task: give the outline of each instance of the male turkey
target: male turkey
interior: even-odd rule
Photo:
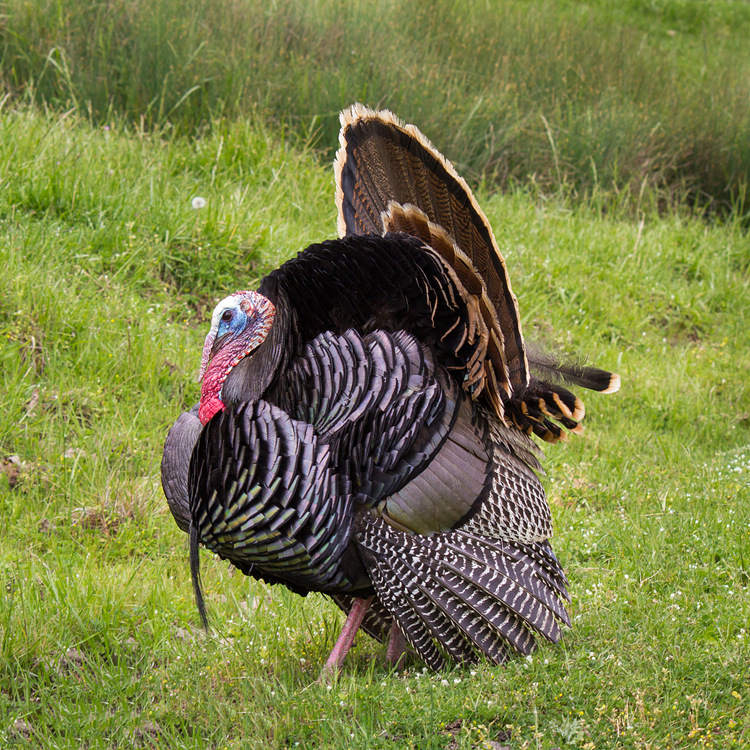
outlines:
[[[619,376],[593,368],[561,365],[546,356],[533,360],[524,343],[515,296],[490,227],[464,180],[415,127],[401,124],[393,115],[356,105],[344,112],[335,169],[340,239],[312,245],[263,279],[257,291],[238,291],[216,306],[203,351],[201,403],[181,416],[167,437],[162,464],[162,486],[177,524],[190,535],[191,565],[198,607],[205,622],[197,552],[200,543],[253,577],[300,592],[322,591],[349,615],[326,669],[337,670],[360,626],[378,639],[389,638],[388,658],[395,663],[408,643],[431,668],[485,658],[498,665],[512,652],[530,653],[537,633],[555,643],[569,620],[563,602],[568,598],[565,575],[549,544],[551,514],[536,471],[540,469],[532,434],[554,443],[566,429],[576,432],[585,409],[562,382],[608,393],[619,388]]]

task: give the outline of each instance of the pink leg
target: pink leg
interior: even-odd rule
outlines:
[[[395,668],[399,666],[405,655],[407,647],[407,643],[400,628],[394,618],[392,624],[386,654],[387,661],[391,666]]]
[[[357,632],[368,609],[373,599],[372,596],[365,599],[359,598],[355,599],[338,639],[328,659],[321,672],[318,682],[327,682],[329,678],[339,670],[340,666],[353,643]]]

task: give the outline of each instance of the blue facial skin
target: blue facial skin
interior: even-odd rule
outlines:
[[[231,307],[225,307],[220,316],[217,328],[216,337],[213,344],[211,355],[213,356],[229,338],[234,338],[247,328],[249,321],[248,316],[241,307],[239,302],[235,302]]]

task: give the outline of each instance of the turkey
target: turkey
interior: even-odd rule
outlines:
[[[335,161],[339,238],[312,245],[263,279],[256,291],[238,291],[216,305],[202,355],[200,403],[181,415],[167,436],[162,461],[162,485],[175,521],[189,536],[191,568],[198,609],[207,624],[199,572],[200,544],[253,578],[284,585],[302,595],[315,591],[328,595],[349,616],[323,672],[337,671],[359,628],[388,643],[387,658],[395,665],[409,646],[432,669],[484,659],[499,665],[513,653],[530,654],[537,635],[556,643],[570,621],[565,608],[568,582],[548,540],[552,532],[550,511],[538,475],[540,454],[532,435],[550,443],[579,430],[585,406],[567,387],[572,384],[608,394],[619,389],[619,376],[596,368],[563,364],[526,346],[521,330],[517,301],[487,219],[457,171],[414,126],[402,124],[393,114],[355,105],[341,114],[340,148]]]

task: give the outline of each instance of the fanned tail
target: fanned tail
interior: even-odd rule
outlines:
[[[389,111],[374,111],[357,103],[341,113],[340,147],[335,161],[336,197],[339,214],[339,235],[410,231],[408,225],[393,221],[388,225],[391,203],[418,209],[433,224],[439,226],[469,261],[484,283],[504,339],[504,353],[510,380],[513,385],[524,385],[528,380],[528,369],[517,301],[512,291],[504,259],[500,253],[490,225],[468,186],[452,165],[415,126],[405,124]]]
[[[340,147],[335,161],[336,195],[340,236],[402,232],[418,238],[440,258],[469,314],[469,341],[476,341],[475,356],[468,364],[464,386],[474,399],[481,398],[508,424],[551,443],[564,438],[566,429],[578,433],[584,404],[561,384],[566,383],[609,394],[619,389],[619,376],[601,369],[560,362],[547,355],[530,350],[522,334],[518,306],[505,265],[490,226],[466,182],[457,174],[456,170],[416,127],[402,123],[392,112],[371,110],[358,103],[341,113]]]

